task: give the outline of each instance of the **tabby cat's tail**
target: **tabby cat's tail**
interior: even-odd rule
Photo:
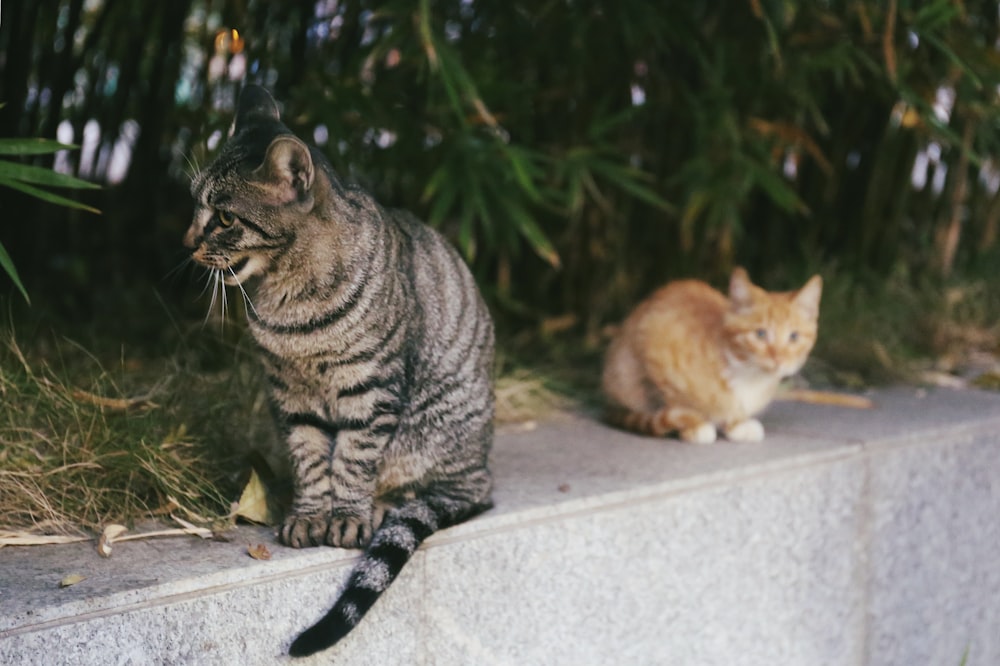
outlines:
[[[356,626],[397,576],[423,541],[434,532],[462,521],[489,508],[489,504],[471,506],[443,498],[412,499],[400,506],[389,511],[349,578],[344,590],[330,611],[319,621],[296,638],[289,649],[289,654],[296,657],[310,655],[333,646]]]

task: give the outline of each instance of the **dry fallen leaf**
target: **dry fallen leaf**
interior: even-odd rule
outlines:
[[[64,577],[59,583],[59,587],[63,588],[71,586],[85,580],[84,576],[77,574],[71,574]]]
[[[248,549],[247,551],[250,557],[259,560],[269,560],[271,556],[270,552],[264,544],[258,544],[254,545],[248,545]]]
[[[108,409],[112,411],[136,411],[156,408],[158,405],[147,398],[110,398],[91,393],[80,389],[72,390],[72,397],[79,402],[93,405],[103,409]]]
[[[100,556],[107,558],[111,556],[112,546],[113,541],[128,530],[125,526],[118,524],[108,524],[103,530],[97,545],[97,551]]]
[[[269,507],[267,488],[261,481],[256,471],[252,469],[250,477],[241,495],[236,511],[236,515],[251,522],[266,525],[273,525],[276,521]]]
[[[182,526],[184,533],[200,537],[203,539],[207,539],[212,538],[213,532],[209,529],[204,527],[200,527],[189,522],[175,515],[171,515],[171,518],[176,522]]]
[[[43,545],[72,543],[91,540],[89,536],[42,535],[33,534],[28,532],[19,532],[0,530],[0,548],[7,546],[20,546]]]
[[[99,554],[104,557],[109,557],[111,553],[111,545],[114,543],[163,537],[170,537],[190,535],[198,536],[204,539],[212,538],[213,534],[211,530],[197,526],[176,516],[170,517],[181,525],[181,528],[167,529],[136,533],[125,535],[127,528],[121,525],[113,524],[106,526],[99,539],[97,547]]]
[[[854,409],[874,409],[873,401],[862,396],[844,393],[827,391],[803,389],[788,389],[779,393],[776,399],[784,401],[793,401],[811,404],[836,406]]]
[[[209,519],[183,506],[173,496],[167,495],[168,505],[173,505],[180,509],[188,518],[188,519],[197,523],[207,523],[211,521]]]

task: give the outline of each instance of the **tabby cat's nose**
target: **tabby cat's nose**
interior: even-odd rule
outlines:
[[[195,249],[200,242],[201,236],[197,229],[192,225],[185,234],[183,240],[183,245],[189,249]]]

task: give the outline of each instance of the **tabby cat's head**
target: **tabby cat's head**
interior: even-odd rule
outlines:
[[[266,272],[276,257],[289,247],[295,238],[297,223],[314,205],[315,166],[309,148],[281,123],[277,106],[270,94],[259,86],[247,85],[241,94],[230,138],[215,161],[194,178],[190,189],[197,205],[193,219],[184,239],[184,245],[193,250],[192,257],[195,262],[220,272],[227,283],[236,284]]]
[[[791,292],[768,292],[752,284],[745,270],[737,267],[732,273],[729,290],[730,308],[725,317],[724,328],[731,355],[739,362],[785,378],[793,374],[802,367],[816,340],[822,279],[816,274],[799,290]]]

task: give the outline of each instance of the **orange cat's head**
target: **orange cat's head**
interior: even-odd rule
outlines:
[[[732,273],[729,289],[730,307],[725,316],[724,331],[731,359],[744,366],[755,367],[765,372],[787,377],[797,372],[803,365],[816,340],[822,278],[816,274],[799,290],[791,292],[768,292],[752,284],[745,270],[737,267]]]

